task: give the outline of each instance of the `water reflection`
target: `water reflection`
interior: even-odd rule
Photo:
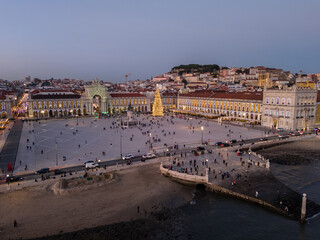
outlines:
[[[304,224],[284,217],[265,209],[247,202],[229,197],[219,195],[209,192],[205,193],[202,191],[196,190],[193,200],[198,204],[192,205],[184,205],[181,209],[185,214],[185,229],[191,237],[191,239],[246,239],[273,240],[280,239],[293,240],[298,239],[302,240],[319,239],[320,233],[320,217],[314,217]],[[306,192],[309,198],[320,204],[320,196],[319,192],[320,186],[320,164],[315,164],[299,166],[286,166],[273,164],[271,170],[280,181],[285,182],[288,186],[301,193]]]

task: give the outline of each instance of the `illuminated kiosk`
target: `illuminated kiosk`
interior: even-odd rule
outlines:
[[[162,116],[160,117],[164,116],[163,112],[163,108],[161,100],[160,94],[158,89],[156,89],[156,91],[153,104],[152,112],[152,116]]]

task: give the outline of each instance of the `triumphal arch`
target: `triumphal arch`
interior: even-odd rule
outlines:
[[[106,86],[102,85],[96,78],[91,85],[85,85],[85,91],[83,95],[82,96],[83,109],[84,114],[95,115],[108,114],[108,101],[110,98],[109,94],[108,94]]]

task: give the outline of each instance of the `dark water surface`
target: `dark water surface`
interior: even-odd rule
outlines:
[[[195,204],[184,205],[181,209],[185,216],[185,224],[184,229],[191,235],[191,239],[258,239],[262,240],[277,239],[320,239],[320,216],[309,219],[306,224],[302,225],[298,222],[284,217],[251,203],[207,192],[207,193],[196,194],[195,199]],[[296,166],[289,166],[274,164],[271,165],[271,170],[278,179],[293,189],[301,193],[306,193],[310,199],[320,204],[320,164],[314,162],[313,164]]]

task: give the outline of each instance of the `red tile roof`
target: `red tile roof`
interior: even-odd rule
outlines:
[[[0,95],[14,95],[17,93],[14,91],[0,90]]]
[[[184,97],[203,98],[219,98],[226,99],[253,100],[262,101],[263,99],[263,93],[261,92],[234,92],[216,91],[198,91],[194,92],[186,94],[182,94],[179,96]]]
[[[31,95],[31,99],[80,99],[81,97],[81,95],[79,94],[48,94],[42,95],[44,94],[41,94],[37,95]]]
[[[46,93],[49,92],[47,93],[52,92],[58,92],[56,93],[63,92],[73,92],[72,90],[62,89],[36,89],[32,91],[31,90],[30,94],[34,94],[44,92]]]
[[[140,93],[110,93],[110,96],[114,98],[128,98],[139,97],[143,97],[145,98],[146,96]]]
[[[175,92],[163,92],[161,95],[164,97],[173,97],[177,96],[177,93]]]

